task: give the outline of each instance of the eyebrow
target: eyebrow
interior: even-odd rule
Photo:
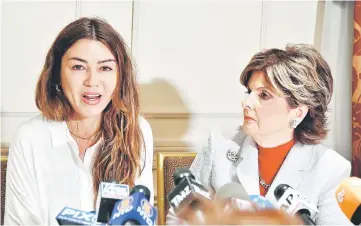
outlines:
[[[84,63],[88,63],[87,61],[81,58],[77,57],[72,57],[67,60],[75,60],[80,61]],[[97,64],[100,64],[108,62],[115,62],[115,60],[113,59],[105,59],[107,60],[102,60],[97,62]]]
[[[267,89],[268,90],[272,91],[271,88],[272,87],[266,86],[261,86],[263,87],[258,87],[257,90]]]
[[[263,86],[261,87],[257,87],[256,90],[260,90],[265,89],[272,91],[273,90],[269,87],[267,86]],[[248,86],[247,89],[251,89],[252,88]]]

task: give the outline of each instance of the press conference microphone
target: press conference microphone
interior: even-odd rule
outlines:
[[[198,207],[195,212],[193,208],[182,208],[183,212],[182,211],[183,218],[180,218],[186,221],[187,225],[303,225],[303,222],[297,217],[293,217],[283,211],[280,211],[276,209],[264,209],[251,211],[232,206],[226,208],[228,196],[234,197],[236,195],[234,194],[227,195],[227,192],[222,192],[228,190],[224,188],[219,191],[215,194],[215,199],[211,200],[200,196],[198,198]],[[239,197],[243,194],[237,194],[235,190],[230,190],[230,192],[234,191],[240,200],[249,198],[247,196]],[[246,202],[248,201],[244,200],[242,201]]]
[[[272,203],[266,198],[264,196],[258,195],[250,195],[250,197],[251,201],[255,203],[259,209],[274,209],[274,207]]]
[[[150,198],[150,190],[146,187],[142,185],[136,185],[132,190],[129,196],[123,200],[117,202],[113,210],[111,218],[108,225],[146,225],[151,226],[155,225],[157,216],[157,212],[155,208],[151,206],[149,202]]]
[[[168,201],[171,206],[176,213],[182,205],[193,208],[197,203],[197,197],[200,196],[210,199],[210,195],[207,189],[202,185],[196,181],[194,176],[189,169],[185,168],[180,168],[176,170],[173,176],[175,185],[175,187],[167,196]]]
[[[86,225],[97,224],[96,219],[96,214],[94,211],[90,212],[88,212],[72,208],[66,207],[56,216],[56,219],[59,225]]]
[[[234,207],[241,210],[249,210],[254,211],[256,206],[252,203],[250,198],[244,187],[240,183],[232,182],[226,184],[219,188],[219,189],[215,195],[217,199],[219,199],[223,200],[227,202],[226,209],[230,208],[230,206]]]
[[[353,224],[357,225],[361,225],[361,179],[356,177],[351,177],[346,179],[341,182],[336,190],[336,197],[338,204],[342,211]]]
[[[95,211],[96,213],[96,220],[97,222],[108,223],[116,202],[125,198],[129,196],[129,187],[128,185],[120,184],[116,181],[114,180],[108,180],[105,182],[100,182],[99,187]]]
[[[286,184],[279,184],[274,191],[274,193],[275,197],[280,208],[281,209],[292,215],[295,215],[300,217],[306,225],[316,225],[314,221],[311,218],[311,214],[310,209],[314,211],[314,209],[310,203],[304,198],[295,190],[293,188]]]

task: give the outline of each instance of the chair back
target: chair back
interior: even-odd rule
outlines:
[[[166,198],[168,193],[175,187],[173,177],[174,172],[179,168],[189,168],[191,165],[194,159],[197,154],[196,152],[190,152],[181,151],[177,152],[157,152],[157,193],[158,215],[158,225],[164,225],[165,223],[166,216],[170,207]]]
[[[5,204],[5,199],[6,183],[6,179],[7,161],[7,157],[1,157],[1,210],[0,208],[1,216],[1,225],[5,224],[4,223]]]

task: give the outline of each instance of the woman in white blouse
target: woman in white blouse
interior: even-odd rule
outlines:
[[[139,115],[139,94],[131,60],[126,45],[118,33],[107,23],[99,19],[81,18],[66,26],[55,39],[46,57],[45,63],[36,88],[36,104],[42,114],[22,124],[10,146],[7,171],[5,223],[21,225],[40,224],[44,225],[57,224],[55,217],[65,206],[88,211],[93,211],[99,184],[108,179],[113,179],[127,185],[143,184],[151,190],[151,204],[154,199],[152,170],[153,148],[153,140],[151,128],[146,120]]]

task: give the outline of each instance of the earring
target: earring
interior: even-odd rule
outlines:
[[[298,125],[298,121],[296,119],[292,119],[290,122],[290,126],[293,128],[296,128]]]
[[[57,92],[61,92],[61,91],[58,84],[55,84],[55,88]]]

